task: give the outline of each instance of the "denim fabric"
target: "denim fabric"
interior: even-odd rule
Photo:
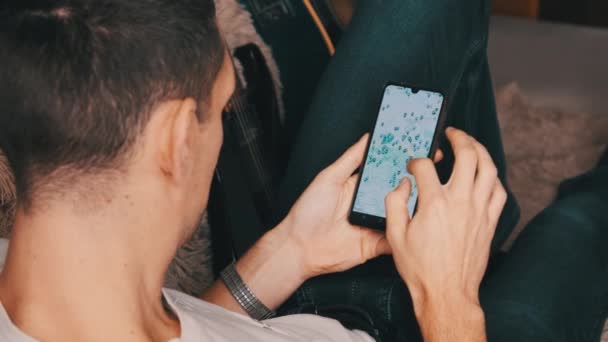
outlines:
[[[564,182],[560,188],[560,194],[556,201],[529,223],[510,251],[496,255],[490,264],[480,291],[480,299],[486,318],[488,341],[583,341],[598,342],[608,313],[608,214],[608,165],[604,165],[576,178]],[[397,274],[385,275],[380,273],[363,275],[350,272],[319,277],[305,283],[285,305],[282,314],[290,314],[297,308],[313,305],[320,308],[339,305],[363,310],[373,318],[379,330],[389,332],[378,341],[422,341],[407,288]]]
[[[528,341],[598,341],[608,312],[608,214],[608,165],[604,165],[562,184],[559,198],[529,223],[510,251],[487,275],[482,286],[481,301],[487,316],[488,335],[495,341],[519,340]]]
[[[490,5],[490,0],[360,0],[349,30],[345,33],[321,81],[293,146],[286,174],[279,191],[276,218],[282,218],[315,175],[334,160],[372,126],[384,84],[389,80],[440,89],[449,97],[447,124],[467,131],[487,147],[498,168],[499,175],[506,186],[506,164],[498,124],[486,52]],[[563,185],[562,197],[533,221],[507,254],[497,254],[499,248],[511,232],[519,217],[519,209],[511,193],[499,224],[492,248],[494,256],[479,294],[487,319],[489,341],[597,341],[607,312],[608,270],[607,202],[608,170],[604,167]],[[391,258],[377,259],[348,272],[320,277],[306,282],[283,307],[282,313],[296,312],[304,306],[319,308],[343,305],[362,309],[379,322],[388,322],[398,330],[397,340],[418,342],[421,338],[407,289],[395,271]],[[454,159],[449,147],[444,140],[440,145],[446,155],[438,170],[443,180],[449,176]]]
[[[347,311],[359,309],[367,313],[373,321],[380,341],[410,341],[421,340],[421,335],[415,318],[410,296],[400,277],[396,274],[388,276],[384,275],[375,277],[354,275],[350,273],[342,273],[316,278],[304,284],[283,307],[279,314],[289,314],[305,312],[315,313],[337,319],[335,315],[325,315],[326,308],[342,307],[343,311]],[[349,327],[367,331],[364,319],[359,319],[359,325],[353,324]],[[310,307],[315,309],[311,312]]]
[[[488,69],[486,53],[489,11],[489,1],[415,0],[367,0],[358,2],[358,8],[348,30],[341,39],[336,52],[322,78],[293,146],[286,173],[279,190],[276,214],[276,220],[282,218],[312,179],[365,133],[369,131],[376,115],[383,87],[389,81],[403,82],[441,90],[447,95],[448,107],[447,124],[463,129],[474,136],[487,147],[498,167],[500,175],[506,185],[506,165],[497,120],[492,85]],[[509,201],[501,219],[494,244],[494,251],[498,250],[514,227],[519,216],[519,209],[513,196],[509,196]],[[440,144],[446,155],[438,169],[444,180],[450,175],[453,158],[449,145],[444,140]]]

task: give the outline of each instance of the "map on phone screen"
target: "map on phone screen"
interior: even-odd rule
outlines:
[[[406,166],[411,159],[416,158],[428,157],[444,99],[442,94],[435,92],[420,90],[415,92],[410,88],[397,85],[388,85],[385,90],[378,117],[361,177],[360,183],[352,211],[386,218],[384,201],[387,194],[396,188],[404,177],[409,177],[412,182],[412,191],[408,204],[409,214],[413,215],[418,195],[418,189],[413,176],[406,171]]]

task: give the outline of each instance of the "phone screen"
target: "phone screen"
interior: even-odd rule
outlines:
[[[395,189],[404,177],[409,177],[412,182],[412,190],[408,204],[409,215],[413,215],[418,195],[418,190],[413,176],[406,171],[406,166],[411,159],[416,158],[429,157],[443,104],[444,98],[441,93],[431,91],[417,90],[403,86],[393,84],[386,86],[365,162],[362,168],[359,184],[353,206],[353,212],[385,218],[385,198],[388,193]]]

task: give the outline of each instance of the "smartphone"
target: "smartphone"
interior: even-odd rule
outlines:
[[[445,115],[445,96],[438,91],[395,83],[390,83],[385,86],[377,117],[372,130],[363,164],[360,169],[359,178],[349,217],[349,221],[353,224],[378,229],[385,229],[386,218],[385,203],[385,198],[388,193],[395,189],[404,177],[409,177],[412,185],[412,190],[408,204],[408,210],[411,218],[414,214],[418,197],[418,191],[414,177],[406,171],[406,165],[414,158],[431,157],[437,149],[438,139],[443,127]]]

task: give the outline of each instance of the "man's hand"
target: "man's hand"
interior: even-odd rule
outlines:
[[[302,266],[307,278],[327,273],[343,271],[353,267],[382,254],[390,254],[390,248],[383,233],[378,231],[351,225],[348,221],[348,217],[357,182],[357,175],[353,175],[354,171],[362,164],[369,135],[365,135],[356,144],[351,147],[335,162],[320,173],[313,181],[294,205],[282,224],[287,231],[289,238],[300,252]]]
[[[300,253],[302,262],[302,268],[307,278],[323,274],[343,271],[363,263],[382,254],[391,254],[391,249],[383,232],[350,224],[348,218],[359,175],[353,174],[363,161],[369,136],[365,134],[356,144],[351,147],[335,162],[320,173],[313,181],[294,205],[286,218],[281,225],[282,229],[286,230],[290,241]],[[437,163],[444,156],[439,149],[434,158]]]
[[[295,204],[285,219],[276,227],[270,231],[247,252],[236,264],[237,270],[247,285],[265,305],[272,309],[277,307],[307,279],[322,274],[341,271],[351,268],[379,255],[390,253],[390,248],[384,234],[378,231],[351,225],[347,220],[357,181],[357,175],[352,175],[363,161],[368,138],[367,134],[350,148],[335,162],[320,173],[312,182]],[[203,296],[203,299],[237,312],[243,312],[221,281],[217,281]]]
[[[479,287],[487,266],[491,243],[497,223],[507,197],[506,193],[498,177],[496,168],[487,150],[464,132],[451,128],[446,131],[455,155],[455,165],[450,179],[446,185],[441,184],[432,162],[427,159],[419,159],[411,162],[407,167],[414,176],[419,188],[419,201],[417,211],[411,222],[408,214],[407,202],[412,188],[407,178],[386,198],[387,218],[387,235],[399,273],[408,285],[420,325],[427,340],[442,340],[451,336],[451,340],[483,340],[485,333],[478,295]]]
[[[342,271],[349,269],[381,254],[389,254],[391,250],[383,232],[351,225],[348,221],[349,210],[353,199],[358,176],[353,174],[363,161],[368,138],[367,134],[348,150],[335,162],[320,173],[312,182],[295,204],[285,219],[276,227],[263,236],[236,264],[237,270],[247,285],[265,305],[272,309],[277,307],[307,279],[322,274]],[[203,299],[237,312],[243,312],[221,281],[217,281],[207,292],[202,295]],[[437,161],[443,157],[439,150],[435,157]]]

